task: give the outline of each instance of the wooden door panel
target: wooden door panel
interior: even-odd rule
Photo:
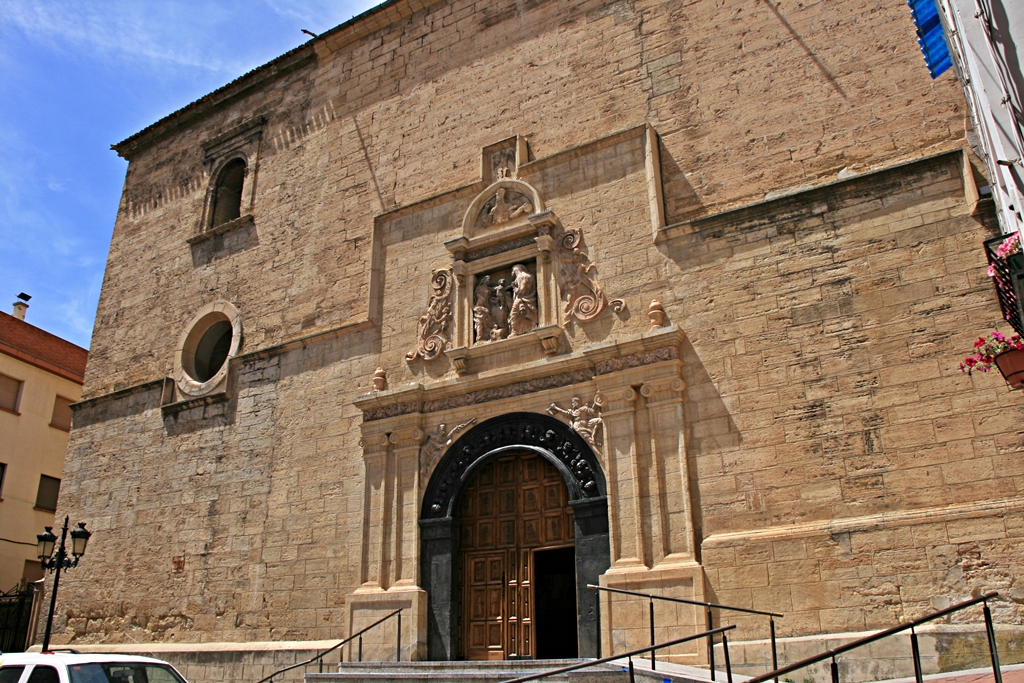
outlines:
[[[573,537],[573,518],[564,481],[556,468],[541,457],[531,454],[521,454],[500,458],[482,468],[465,492],[460,509],[460,583],[464,602],[460,639],[460,654],[468,659],[498,659],[512,657],[532,657],[536,655],[532,578],[534,549],[571,545]]]

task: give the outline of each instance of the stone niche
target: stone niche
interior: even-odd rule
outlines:
[[[454,326],[453,347],[445,351],[459,375],[492,364],[498,354],[520,355],[529,348],[542,348],[546,355],[558,354],[563,335],[558,308],[558,294],[552,258],[553,234],[559,223],[553,211],[545,209],[543,198],[530,184],[510,176],[516,167],[499,166],[497,179],[473,200],[463,218],[461,235],[444,243],[453,257],[452,271],[455,277],[453,322]]]

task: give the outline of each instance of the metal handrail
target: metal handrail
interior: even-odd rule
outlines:
[[[628,658],[629,664],[630,681],[633,682],[633,668],[632,657],[647,652],[651,652],[653,662],[653,654],[655,650],[680,644],[693,640],[705,637],[712,638],[721,632],[723,639],[723,643],[726,647],[726,659],[728,682],[732,683],[732,677],[730,661],[728,656],[727,639],[723,632],[736,628],[734,624],[713,629],[681,638],[615,655],[611,655],[600,659],[586,661],[581,663],[567,666],[540,673],[503,681],[502,683],[522,683],[568,672]]]
[[[962,602],[920,618],[884,630],[786,666],[760,676],[749,679],[746,683],[760,683],[825,660],[831,658],[831,675],[833,683],[839,683],[838,664],[835,657],[840,654],[900,632],[910,629],[916,683],[922,683],[923,679],[917,635],[913,628],[979,603],[984,603],[984,615],[995,683],[1002,683],[991,613],[986,601],[998,596],[998,592],[991,592],[970,600]]]
[[[606,592],[623,594],[647,598],[649,602],[649,622],[651,643],[654,644],[655,636],[654,600],[659,600],[705,607],[708,627],[713,627],[713,616],[712,609],[721,609],[769,617],[770,636],[772,657],[772,670],[778,667],[775,617],[784,618],[784,614],[768,611],[764,611],[747,608],[681,598],[588,584],[588,588]],[[709,638],[708,645],[709,667],[712,681],[716,681],[713,637]],[[652,669],[656,670],[655,656],[652,651]],[[774,683],[778,683],[777,676]]]
[[[359,631],[344,639],[330,648],[303,662],[297,663],[281,669],[262,679],[257,683],[270,683],[277,676],[291,670],[308,665],[318,660],[320,665],[320,673],[323,673],[323,657],[357,638],[359,639],[359,661],[362,661],[362,635],[371,629],[397,615],[397,632],[396,661],[401,661],[401,616],[402,608],[399,608]]]

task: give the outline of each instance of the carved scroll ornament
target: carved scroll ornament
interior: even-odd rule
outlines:
[[[591,263],[582,248],[583,236],[581,229],[566,229],[557,242],[557,252],[561,265],[561,272],[564,283],[564,292],[567,297],[564,312],[567,317],[574,317],[581,322],[588,322],[597,318],[609,302],[616,313],[625,309],[625,302],[620,299],[606,300],[603,290],[590,274],[595,266]]]
[[[405,358],[410,362],[421,356],[426,361],[434,360],[444,351],[450,340],[449,329],[452,317],[451,298],[453,274],[451,268],[434,269],[431,278],[431,287],[433,291],[426,310],[420,318],[418,326],[418,340],[416,349],[407,353]]]

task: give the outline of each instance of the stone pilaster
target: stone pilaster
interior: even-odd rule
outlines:
[[[363,450],[364,472],[364,495],[366,515],[364,519],[361,576],[361,585],[358,590],[363,592],[382,590],[385,583],[383,572],[385,560],[384,554],[385,544],[385,514],[388,474],[387,470],[389,440],[385,433],[364,434],[361,443]]]
[[[456,258],[452,266],[455,283],[454,333],[452,348],[466,348],[472,345],[472,291],[473,285],[472,278],[466,263],[460,258]]]
[[[611,558],[612,564],[610,571],[635,569],[643,566],[644,550],[642,532],[639,483],[636,452],[635,403],[638,393],[630,386],[615,382],[615,377],[611,377],[604,383],[598,377],[598,385],[602,399],[602,415],[605,425],[605,447],[604,466],[606,473],[609,502]]]
[[[394,494],[389,527],[393,532],[391,543],[392,560],[390,566],[389,586],[414,586],[417,582],[418,513],[417,509],[419,497],[419,452],[424,436],[420,428],[409,428],[390,433],[389,439],[392,445],[392,457],[394,464]]]
[[[646,400],[651,435],[652,457],[648,473],[651,496],[652,538],[653,560],[655,566],[680,562],[691,563],[694,558],[693,522],[684,434],[683,402],[684,382],[678,376],[653,379],[642,384],[640,391]]]

